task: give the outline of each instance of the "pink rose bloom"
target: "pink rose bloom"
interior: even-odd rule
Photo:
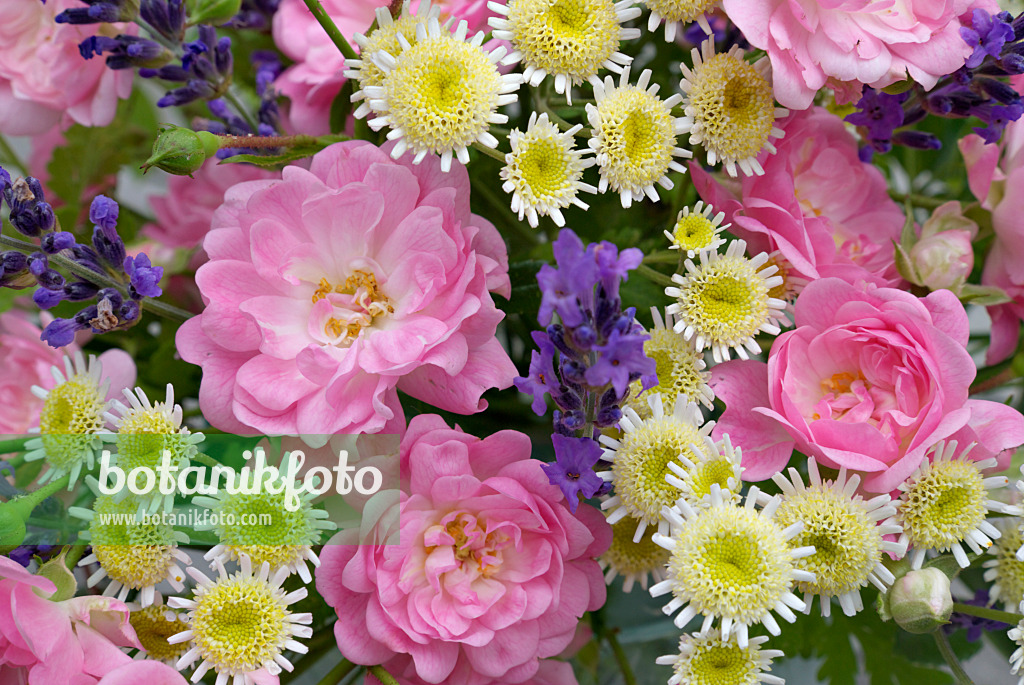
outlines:
[[[766,51],[771,61],[776,99],[785,107],[799,109],[809,108],[817,91],[826,86],[836,89],[844,101],[857,100],[862,84],[880,88],[910,78],[931,90],[941,77],[961,68],[973,49],[960,37],[959,30],[962,25],[970,26],[969,11],[977,7],[996,14],[999,10],[994,0],[909,0],[882,2],[872,0],[723,0],[724,10],[752,45]]]
[[[216,160],[209,160],[191,179],[187,176],[170,176],[166,195],[150,197],[150,201],[157,223],[147,225],[141,230],[147,237],[169,247],[180,248],[194,248],[200,246],[211,226],[214,211],[223,204],[226,191],[233,186],[246,181],[270,179],[276,176],[274,172],[246,164],[218,164]]]
[[[902,290],[869,286],[859,289],[835,278],[812,281],[798,298],[795,310],[796,329],[780,335],[772,346],[767,363],[735,360],[712,368],[711,386],[728,407],[712,434],[717,437],[726,432],[743,451],[744,478],[755,482],[783,470],[794,448],[833,468],[844,467],[864,475],[863,487],[870,492],[890,492],[915,470],[933,445],[943,439],[957,440],[963,446],[977,441],[971,458],[983,460],[1024,442],[1024,415],[1000,403],[968,399],[968,392],[977,370],[967,350],[968,322],[963,306],[949,290],[939,290],[919,299]]]
[[[399,429],[403,422],[397,389],[447,411],[474,413],[487,407],[480,395],[489,388],[509,388],[517,371],[493,334],[503,315],[494,305],[490,292],[510,295],[506,247],[493,225],[469,211],[470,185],[465,167],[455,164],[450,173],[441,173],[439,157],[414,166],[409,158],[394,162],[384,150],[361,140],[335,144],[314,156],[309,171],[294,165],[284,168],[282,180],[249,181],[230,188],[203,246],[211,260],[198,269],[196,281],[208,306],[178,330],[177,347],[183,358],[204,368],[199,402],[210,423],[224,431],[307,435],[382,431],[390,420]]]
[[[1024,317],[1024,122],[1017,121],[1007,125],[999,144],[985,144],[982,137],[972,134],[962,139],[959,144],[967,169],[970,188],[985,208],[991,211],[995,238],[986,258],[982,275],[982,284],[1002,288],[1012,298],[1012,302],[987,308],[991,318],[991,342],[986,355],[986,364],[995,364],[1009,357],[1017,350],[1021,321]]]
[[[273,35],[278,48],[296,63],[283,72],[275,82],[274,86],[291,100],[288,116],[291,128],[298,133],[317,135],[330,133],[330,107],[347,79],[342,75],[346,68],[343,56],[301,0],[283,0],[273,22]],[[375,8],[390,6],[390,0],[323,0],[324,8],[354,49],[359,50],[352,38],[356,33],[365,33],[375,21]],[[479,31],[488,31],[487,18],[494,15],[486,6],[487,0],[441,0],[433,3],[440,8],[442,22],[447,17],[467,21],[471,36]],[[417,0],[407,3],[414,14],[420,4]]]
[[[102,677],[117,668],[131,663],[132,659],[122,651],[122,647],[142,648],[128,620],[129,611],[125,604],[111,597],[89,595],[56,602],[45,599],[56,591],[56,585],[49,579],[34,575],[17,563],[5,557],[0,557],[0,681],[6,685],[24,684],[96,685]]]
[[[41,329],[31,322],[27,314],[16,310],[0,313],[0,368],[18,371],[0,375],[0,404],[4,409],[0,414],[0,435],[25,435],[30,428],[38,426],[43,402],[30,391],[35,384],[48,390],[56,385],[51,370],[55,365],[63,371],[63,359],[66,354],[73,355],[79,348],[73,344],[60,350],[52,348],[40,339]],[[98,357],[103,365],[103,377],[111,380],[108,398],[121,397],[122,390],[134,386],[136,374],[135,366],[130,356],[121,350],[109,350]]]
[[[119,98],[127,98],[132,88],[132,70],[115,71],[107,68],[103,59],[84,60],[79,51],[79,43],[100,31],[135,35],[136,27],[124,24],[75,26],[55,23],[54,17],[65,9],[83,6],[76,0],[49,0],[45,4],[37,0],[8,0],[0,4],[0,133],[7,135],[37,135],[60,123],[69,124],[73,122],[88,126],[104,126],[112,121]]]
[[[605,599],[605,585],[596,559],[611,543],[611,530],[598,510],[585,505],[571,515],[559,488],[550,484],[538,460],[532,460],[530,438],[515,431],[502,431],[482,440],[449,427],[436,415],[420,415],[411,420],[400,449],[403,485],[400,502],[374,522],[375,542],[360,544],[358,530],[341,531],[324,547],[316,577],[318,591],[339,615],[334,631],[342,654],[352,662],[369,665],[387,663],[390,671],[407,683],[458,683],[462,685],[537,682],[554,673],[562,684],[575,683],[570,669],[554,664],[541,667],[541,659],[556,655],[571,643],[582,613],[600,607]]]
[[[777,122],[786,134],[777,143],[777,154],[762,153],[758,158],[766,173],[762,176],[746,176],[739,184],[721,185],[697,164],[689,164],[700,197],[724,213],[733,224],[729,231],[747,242],[750,253],[779,251],[796,273],[807,281],[832,275],[853,283],[865,281],[881,285],[896,285],[901,282],[895,263],[894,240],[899,240],[905,218],[899,206],[889,197],[886,180],[877,168],[858,159],[858,143],[839,117],[817,106],[811,110],[796,112]]]
[[[130,660],[128,663],[109,672],[100,680],[98,685],[138,685],[142,683],[149,685],[188,685],[188,681],[176,670],[170,666],[159,661],[143,660],[138,661]]]

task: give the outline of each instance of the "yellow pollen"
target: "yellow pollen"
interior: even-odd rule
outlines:
[[[768,292],[768,297],[784,301],[789,301],[793,298],[794,294],[789,278],[791,267],[785,259],[777,257],[777,253],[773,253],[769,258],[765,265],[767,267],[776,266],[778,270],[774,273],[783,279],[782,283],[771,288]]]
[[[55,469],[68,470],[83,459],[93,440],[92,436],[101,431],[106,423],[103,414],[106,407],[106,402],[93,378],[85,374],[76,374],[49,391],[40,414],[40,430],[42,443],[46,453],[46,462]]]
[[[522,181],[523,190],[533,194],[537,198],[552,198],[558,196],[575,183],[571,178],[566,149],[555,140],[539,139],[526,144],[520,143],[520,151],[516,158],[519,174]],[[537,199],[532,198],[528,200],[535,203]]]
[[[650,393],[660,393],[667,397],[675,397],[682,394],[694,402],[705,402],[700,390],[707,385],[708,374],[703,371],[703,356],[696,352],[692,344],[670,329],[658,328],[649,332],[650,339],[644,342],[644,353],[647,357],[655,359],[658,384],[645,392]],[[635,381],[631,386],[628,403],[643,419],[650,417],[651,411],[646,401],[646,395],[641,395],[641,381]]]
[[[508,23],[515,48],[522,53],[524,64],[554,74],[566,74],[576,85],[597,74],[602,65],[619,49],[621,30],[613,0],[516,0],[511,0],[509,4]]]
[[[901,496],[899,515],[911,545],[917,548],[943,550],[962,540],[985,519],[987,493],[981,472],[969,460],[932,461],[929,469],[915,480]]]
[[[597,105],[600,127],[594,132],[601,145],[596,150],[601,173],[613,191],[630,190],[640,193],[663,177],[672,163],[676,140],[672,113],[658,97],[632,85],[627,85],[608,92],[607,97]]]
[[[167,662],[176,661],[189,649],[189,643],[171,644],[166,639],[184,630],[184,625],[181,621],[167,619],[165,614],[174,613],[165,606],[152,605],[142,609],[130,611],[129,621],[134,630],[144,650],[151,658]]]
[[[702,214],[695,213],[682,216],[677,222],[673,231],[675,242],[681,249],[692,250],[697,250],[708,247],[715,240],[716,234],[715,227],[711,221]]]
[[[668,21],[692,22],[716,5],[719,0],[644,0],[645,4],[654,12]]]
[[[856,381],[864,381],[864,378],[859,372],[856,376],[848,372],[834,373],[829,379],[821,380],[821,389],[824,394],[832,393],[838,395],[850,392],[852,384]]]
[[[359,335],[363,328],[372,325],[376,316],[394,313],[394,308],[389,299],[381,290],[374,274],[363,270],[356,270],[339,285],[334,285],[326,278],[322,278],[311,299],[314,304],[334,294],[354,296],[355,300],[354,304],[365,312],[357,312],[356,316],[348,320],[335,317],[330,317],[324,325],[325,335],[334,338],[342,337],[342,342],[351,341]]]
[[[634,543],[633,538],[640,520],[627,516],[612,525],[613,538],[611,545],[600,559],[622,575],[643,575],[665,567],[669,559],[669,552],[653,542],[652,537],[657,528],[648,526],[639,543]]]
[[[399,33],[411,44],[417,43],[416,28],[417,24],[422,23],[422,19],[415,15],[407,15],[395,20],[388,26],[378,27],[366,37],[366,44],[360,49],[363,55],[370,56],[379,51],[384,51],[391,55],[397,55],[402,50],[398,38]],[[370,86],[381,86],[385,79],[385,73],[373,63],[371,59],[362,59],[358,74],[358,81],[360,89]]]

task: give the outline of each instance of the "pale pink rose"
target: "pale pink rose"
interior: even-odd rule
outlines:
[[[603,605],[606,588],[596,559],[611,543],[611,530],[598,510],[584,506],[571,515],[560,489],[550,484],[538,460],[530,459],[531,445],[527,435],[505,430],[482,440],[448,427],[438,415],[420,415],[411,420],[400,450],[403,484],[400,502],[374,522],[376,535],[371,543],[357,544],[359,531],[340,532],[324,547],[316,577],[318,591],[339,614],[334,633],[343,656],[357,664],[385,664],[406,683],[457,683],[464,685],[535,682],[576,683],[568,668],[540,660],[560,653],[572,642],[580,616]]]
[[[100,31],[135,35],[137,28],[127,24],[78,26],[54,23],[55,16],[65,9],[83,6],[76,0],[6,0],[0,4],[0,133],[7,135],[38,135],[59,124],[78,123],[87,126],[104,126],[112,121],[119,98],[127,98],[131,91],[133,70],[112,70],[107,68],[102,58],[84,59],[79,52],[79,43]]]
[[[909,267],[913,272],[913,282],[933,290],[946,288],[958,294],[961,287],[966,281],[974,267],[974,255],[972,242],[977,235],[978,227],[976,223],[964,216],[959,202],[951,201],[937,207],[922,227],[917,242],[913,244],[908,254]]]
[[[41,329],[32,322],[26,313],[15,310],[0,313],[0,366],[5,372],[0,374],[0,404],[4,409],[0,413],[0,435],[25,435],[31,427],[38,427],[43,401],[31,392],[32,385],[37,385],[48,390],[54,388],[55,380],[50,370],[56,365],[63,373],[65,353],[72,356],[79,348],[74,344],[59,350],[51,347],[40,339]],[[111,381],[108,398],[121,397],[122,390],[134,386],[136,374],[135,364],[127,353],[115,349],[98,356],[103,366],[103,377]]]
[[[287,117],[289,128],[298,133],[317,135],[329,133],[331,105],[345,83],[345,62],[340,52],[305,6],[303,0],[283,0],[273,22],[273,34],[278,48],[296,63],[283,72],[275,82],[275,88],[291,100]],[[359,51],[353,38],[356,33],[365,33],[375,20],[375,8],[390,6],[390,0],[324,0],[323,4],[327,13],[335,22],[354,50]],[[441,21],[450,18],[467,21],[471,36],[479,31],[488,32],[487,19],[495,14],[486,7],[487,0],[442,0],[433,4],[441,8]],[[408,4],[410,11],[415,12],[420,2],[414,0]]]
[[[772,346],[767,363],[735,360],[712,368],[711,386],[728,407],[714,430],[715,437],[726,432],[743,451],[744,478],[757,482],[783,470],[794,448],[833,468],[844,467],[864,475],[864,488],[870,492],[890,492],[917,468],[928,450],[942,439],[956,440],[962,445],[977,442],[971,458],[985,459],[1024,442],[1024,416],[1002,403],[968,399],[968,390],[977,370],[967,350],[968,322],[964,308],[949,290],[940,290],[920,299],[902,290],[869,286],[859,289],[838,279],[828,278],[809,283],[796,302],[795,314],[796,329],[780,335]]]
[[[986,355],[986,364],[995,364],[1009,357],[1017,350],[1021,321],[1024,317],[1024,122],[1018,121],[1007,125],[999,144],[985,144],[981,137],[973,134],[966,136],[959,144],[967,168],[969,185],[972,192],[985,208],[991,211],[995,238],[987,255],[982,275],[982,284],[999,287],[1006,291],[1012,302],[987,308],[991,318],[991,342]]]
[[[360,140],[333,145],[314,156],[309,171],[296,166],[285,167],[282,181],[250,181],[230,188],[203,246],[211,260],[198,269],[196,280],[208,307],[178,330],[177,347],[184,360],[204,366],[199,402],[210,424],[227,431],[309,435],[382,431],[390,420],[399,429],[403,422],[397,389],[449,412],[472,413],[487,407],[480,394],[491,387],[509,388],[517,371],[493,334],[503,315],[494,305],[490,292],[510,295],[506,247],[493,225],[469,211],[470,186],[466,169],[458,164],[445,174],[435,156],[414,166],[409,158],[393,161],[387,151]]]
[[[147,224],[142,230],[143,234],[163,245],[176,248],[195,248],[201,245],[211,226],[214,211],[223,204],[225,193],[231,186],[247,181],[275,178],[277,173],[247,164],[217,164],[218,160],[209,160],[192,178],[185,176],[169,176],[167,194],[149,198],[157,224]]]
[[[9,558],[0,557],[0,683],[29,683],[33,685],[96,685],[102,677],[119,667],[129,664],[132,660],[121,647],[142,648],[128,620],[129,611],[125,604],[111,597],[88,595],[55,602],[47,600],[57,589],[50,579],[34,575]]]
[[[845,100],[856,100],[861,84],[879,88],[910,78],[931,90],[941,77],[961,68],[972,51],[959,34],[964,15],[974,8],[986,9],[992,13],[999,11],[994,0],[904,0],[898,2],[878,2],[874,0],[723,0],[724,10],[752,45],[766,51],[771,61],[776,99],[785,107],[799,109],[809,108],[817,91],[823,87],[832,87],[842,94]]]
[[[766,173],[762,176],[745,176],[739,184],[722,185],[696,163],[689,164],[696,187],[702,199],[726,214],[726,221],[732,221],[730,232],[747,241],[751,253],[779,251],[796,273],[807,280],[832,276],[854,283],[864,281],[882,285],[895,285],[901,282],[895,263],[894,240],[898,241],[905,219],[900,207],[889,197],[886,180],[877,168],[858,159],[858,143],[839,117],[818,106],[808,111],[794,112],[777,123],[786,133],[776,144],[778,152],[772,156],[764,152],[758,157]]]

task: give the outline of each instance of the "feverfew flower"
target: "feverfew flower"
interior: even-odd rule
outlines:
[[[652,307],[653,328],[648,331],[650,338],[644,342],[644,354],[656,363],[657,384],[648,387],[647,392],[660,393],[669,397],[684,395],[691,401],[702,404],[709,409],[713,408],[714,394],[707,382],[711,374],[705,370],[706,366],[702,354],[697,351],[692,341],[688,341],[673,330],[676,321],[674,315],[666,312],[663,319],[660,309]],[[647,396],[641,394],[643,386],[640,380],[632,383],[629,404],[643,419],[649,416]]]
[[[87,579],[87,587],[93,587],[106,577],[111,580],[103,591],[104,596],[116,596],[122,602],[132,590],[139,590],[139,603],[143,608],[152,605],[156,597],[155,586],[166,580],[176,591],[182,591],[184,576],[181,566],[190,564],[188,555],[178,548],[179,544],[188,544],[189,536],[164,523],[132,521],[140,508],[141,503],[130,496],[119,500],[115,496],[99,495],[90,509],[70,507],[69,514],[89,522],[88,531],[82,533],[81,538],[88,541],[93,552],[80,560],[80,567],[99,563],[100,568]]]
[[[172,666],[181,658],[188,649],[188,644],[172,644],[168,642],[169,638],[187,629],[184,614],[173,610],[163,604],[161,595],[157,592],[154,603],[148,606],[130,605],[129,621],[142,647],[133,658],[137,660],[149,659],[160,661]]]
[[[1019,598],[1024,597],[1024,562],[1017,558],[1016,552],[1024,546],[1024,524],[1017,518],[1000,520],[1001,525],[997,525],[1002,535],[994,542],[988,552],[995,557],[987,560],[982,564],[985,569],[983,579],[990,584],[989,595],[992,602],[1001,601],[1005,606],[1007,611],[1015,611]]]
[[[741,465],[742,453],[740,448],[733,446],[729,436],[725,434],[720,442],[716,443],[709,438],[705,438],[703,449],[692,451],[694,456],[692,460],[685,455],[678,456],[682,466],[676,462],[668,462],[668,468],[672,473],[666,475],[666,481],[682,491],[682,497],[691,507],[707,507],[712,487],[720,488],[723,499],[739,504],[742,485],[741,477],[743,469]]]
[[[503,61],[504,65],[522,62],[524,69],[523,80],[536,88],[548,74],[554,75],[555,91],[571,100],[571,86],[588,81],[597,86],[597,72],[603,67],[617,73],[633,59],[619,51],[621,41],[640,38],[640,29],[623,28],[622,23],[640,16],[641,10],[633,6],[635,0],[559,0],[508,0],[507,6],[497,2],[488,2],[488,8],[503,16],[490,18],[488,23],[494,28],[493,37],[512,42],[513,50]]]
[[[589,145],[595,151],[600,174],[599,192],[609,189],[619,194],[624,208],[646,196],[655,201],[660,200],[654,184],[670,190],[675,186],[666,174],[670,170],[685,174],[685,168],[675,161],[675,157],[690,158],[693,154],[676,146],[676,135],[682,131],[684,120],[673,117],[672,109],[682,101],[682,96],[675,94],[664,100],[657,97],[658,85],[649,86],[652,70],[643,71],[635,86],[628,84],[629,68],[622,71],[617,87],[611,76],[594,85],[595,103],[586,105],[587,118],[593,130]]]
[[[769,673],[772,660],[783,656],[783,651],[760,648],[769,639],[765,636],[750,638],[745,647],[741,647],[736,636],[724,638],[719,630],[713,629],[704,633],[681,636],[678,654],[657,657],[656,664],[673,666],[674,674],[668,681],[668,685],[756,685],[761,682],[767,685],[783,685],[784,680]]]
[[[643,534],[639,542],[634,542],[635,532],[641,522],[635,518],[627,516],[621,518],[612,527],[612,541],[610,547],[598,560],[605,572],[605,582],[611,584],[618,575],[623,577],[623,591],[629,593],[637,581],[644,590],[648,589],[649,577],[657,583],[665,579],[665,571],[670,557],[667,551],[653,542],[652,536],[655,530],[649,527]]]
[[[416,27],[420,24],[425,24],[429,18],[438,18],[441,10],[427,0],[422,0],[415,14],[408,13],[408,5],[404,5],[401,17],[393,18],[388,7],[378,7],[375,12],[376,16],[376,28],[366,36],[359,32],[353,36],[354,42],[359,46],[361,54],[358,58],[346,60],[347,70],[343,73],[347,78],[356,79],[356,89],[351,98],[352,103],[360,103],[352,115],[357,118],[364,118],[372,111],[366,100],[365,88],[383,85],[385,72],[373,62],[372,56],[380,50],[392,55],[400,54],[402,47],[397,37],[400,33],[410,45],[416,43]]]
[[[712,218],[713,208],[711,204],[704,205],[703,201],[698,201],[691,212],[690,207],[684,207],[679,213],[672,231],[664,231],[665,235],[671,243],[669,249],[685,251],[688,258],[692,259],[704,251],[715,251],[727,241],[721,236],[722,232],[732,224],[721,224],[725,217],[725,212],[720,212]]]
[[[781,138],[784,132],[775,125],[775,120],[788,114],[787,110],[775,107],[768,60],[764,58],[752,65],[746,62],[741,49],[734,45],[728,53],[715,55],[713,38],[692,50],[693,64],[692,69],[681,63],[684,76],[679,85],[684,94],[684,115],[678,133],[690,133],[689,143],[702,145],[706,150],[708,163],[713,166],[721,162],[730,176],[737,176],[737,167],[747,175],[763,175],[764,171],[757,158],[762,149],[774,154],[776,149],[770,141],[770,137]]]
[[[815,548],[815,553],[796,562],[796,567],[815,574],[814,582],[797,582],[797,588],[803,592],[808,614],[815,595],[820,596],[822,616],[829,617],[831,597],[836,597],[845,615],[852,616],[863,608],[859,590],[870,582],[884,593],[896,578],[882,563],[882,553],[905,554],[905,546],[884,539],[884,535],[896,535],[902,532],[901,526],[890,522],[896,511],[888,494],[881,494],[867,501],[856,493],[861,479],[857,474],[847,478],[846,468],[841,469],[836,481],[822,481],[815,461],[811,458],[808,462],[810,484],[805,486],[798,472],[790,467],[788,480],[781,472],[772,477],[783,493],[783,500],[776,513],[776,520],[781,527],[803,521],[804,531],[790,541],[791,546],[798,547],[811,542]]]
[[[102,364],[91,354],[87,363],[81,352],[76,352],[73,358],[64,356],[64,374],[55,366],[50,369],[56,384],[50,391],[37,386],[32,387],[33,394],[44,402],[39,418],[39,428],[31,430],[41,434],[27,443],[25,461],[44,459],[48,468],[39,479],[41,483],[70,474],[69,490],[83,470],[93,469],[96,453],[102,444],[100,435],[106,428],[105,412],[108,406],[106,398],[109,380],[103,379]]]
[[[500,172],[504,192],[512,194],[511,208],[522,220],[525,215],[532,227],[538,227],[538,216],[550,216],[558,227],[566,224],[560,211],[572,205],[588,210],[590,206],[578,199],[579,192],[597,193],[596,188],[581,181],[584,170],[597,162],[592,158],[582,159],[588,151],[574,148],[574,136],[583,126],[577,125],[564,132],[550,122],[546,113],[539,116],[534,111],[531,115],[526,133],[514,129],[508,137],[512,152],[505,155],[506,164]]]
[[[498,108],[516,101],[515,91],[519,88],[521,77],[517,74],[502,75],[494,64],[506,54],[503,45],[489,53],[481,48],[485,35],[479,32],[469,43],[465,41],[468,28],[466,21],[461,21],[453,35],[441,27],[436,18],[430,18],[427,22],[416,26],[417,43],[413,45],[400,33],[395,34],[403,50],[394,56],[382,49],[372,55],[373,63],[387,75],[380,86],[367,86],[362,90],[368,105],[378,116],[368,122],[376,130],[389,125],[388,139],[398,141],[390,153],[396,160],[410,149],[415,155],[413,163],[417,164],[429,153],[440,154],[442,171],[450,170],[453,156],[465,165],[469,160],[468,147],[476,142],[495,149],[499,142],[488,131],[489,125],[507,123],[508,116],[496,113]]]
[[[694,337],[697,351],[710,347],[716,363],[728,360],[732,348],[741,359],[748,359],[747,351],[756,354],[761,351],[754,338],[760,332],[776,335],[781,331],[776,322],[785,320],[783,311],[787,302],[769,296],[771,289],[783,284],[782,278],[776,275],[777,267],[767,265],[769,257],[763,252],[752,258],[745,257],[746,243],[741,240],[730,243],[725,254],[701,252],[699,266],[689,259],[685,260],[687,275],[673,274],[672,279],[679,287],[669,286],[664,292],[678,301],[665,310],[677,317],[674,330],[688,340]]]
[[[755,507],[760,491],[755,485],[751,487],[743,508],[724,501],[717,484],[711,489],[711,507],[695,509],[681,499],[666,514],[671,522],[671,535],[655,534],[653,540],[671,552],[667,579],[650,588],[653,598],[672,593],[674,598],[662,609],[670,615],[682,609],[673,622],[681,629],[699,613],[705,616],[701,632],[707,634],[716,619],[721,619],[720,628],[723,640],[735,633],[740,649],[748,647],[748,627],[761,622],[772,635],[780,634],[779,626],[771,614],[773,610],[790,623],[796,618],[791,609],[805,611],[806,605],[790,591],[794,582],[814,582],[815,574],[797,568],[796,560],[814,554],[813,546],[791,548],[788,543],[803,530],[803,522],[797,522],[784,529],[773,518],[781,500],[773,497],[760,512]]]
[[[606,448],[601,459],[612,463],[612,469],[597,474],[613,484],[615,495],[601,504],[603,510],[612,510],[607,520],[613,525],[627,515],[640,519],[633,540],[638,542],[648,527],[653,525],[663,533],[668,533],[668,522],[662,517],[663,509],[672,505],[679,495],[677,488],[665,479],[670,473],[669,464],[674,462],[681,467],[684,456],[692,463],[699,460],[698,453],[703,449],[714,449],[707,444],[714,422],[705,423],[699,407],[682,395],[676,397],[670,413],[665,412],[662,395],[652,392],[647,399],[651,417],[643,420],[633,409],[626,407],[618,424],[623,434],[618,440],[603,434],[599,440]]]
[[[1008,637],[1017,644],[1017,648],[1010,657],[1011,673],[1020,676],[1019,685],[1024,685],[1024,618],[1019,623],[1008,631]],[[1019,604],[1019,611],[1024,614],[1024,600]]]
[[[713,36],[713,30],[704,14],[714,9],[718,4],[719,0],[643,0],[650,9],[650,14],[648,22],[648,30],[653,33],[663,20],[665,24],[665,40],[670,43],[674,42],[677,29],[680,23],[685,24],[696,22],[707,36]]]
[[[198,584],[193,599],[173,597],[168,600],[169,607],[188,610],[188,628],[167,640],[172,644],[189,642],[192,646],[177,662],[178,669],[190,666],[198,659],[202,660],[191,679],[196,682],[211,670],[216,671],[218,684],[223,685],[232,677],[235,685],[256,685],[254,674],[262,669],[275,676],[283,669],[292,670],[292,664],[282,655],[286,649],[304,655],[309,649],[295,639],[312,637],[311,613],[292,613],[289,606],[308,596],[305,587],[286,594],[280,586],[289,573],[283,568],[271,577],[268,564],[264,563],[254,576],[250,559],[243,555],[240,562],[240,570],[229,575],[222,564],[217,563],[218,579],[212,581],[192,566],[188,571]]]
[[[975,445],[971,444],[957,454],[957,441],[940,441],[932,449],[931,459],[926,459],[898,488],[901,492],[897,503],[899,520],[904,529],[899,542],[911,546],[910,559],[914,569],[921,568],[927,550],[950,551],[963,569],[971,564],[960,543],[965,543],[974,553],[979,554],[992,545],[992,540],[1001,537],[1001,532],[985,519],[989,511],[1020,515],[1020,508],[989,499],[988,491],[1009,485],[1006,476],[983,477],[982,472],[998,465],[996,458],[975,461],[967,457]]]

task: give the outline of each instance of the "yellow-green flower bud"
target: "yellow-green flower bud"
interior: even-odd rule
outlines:
[[[888,594],[888,610],[895,622],[905,630],[912,633],[929,633],[948,623],[953,607],[949,577],[937,568],[929,567],[907,573],[896,581]]]
[[[216,135],[203,131],[196,132],[189,129],[166,124],[160,131],[154,144],[151,157],[141,166],[144,171],[152,167],[156,167],[172,174],[189,176],[201,168],[206,159],[215,155],[220,146],[220,141]]]

